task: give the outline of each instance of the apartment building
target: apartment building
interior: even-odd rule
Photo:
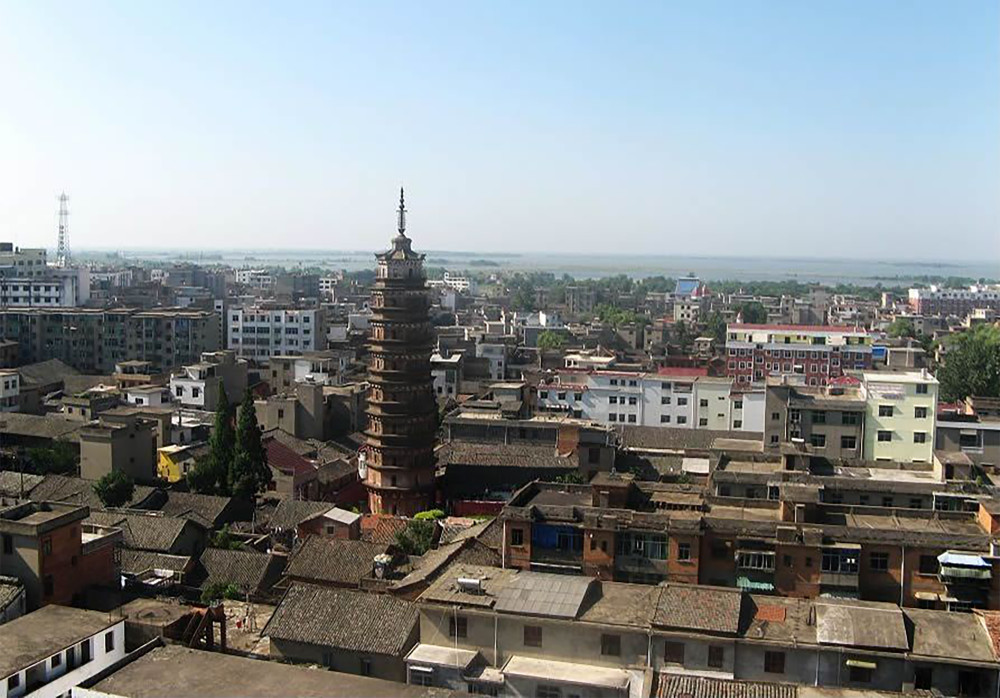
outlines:
[[[71,308],[85,305],[90,298],[90,280],[88,268],[83,267],[46,267],[41,275],[36,273],[29,277],[9,276],[0,276],[0,305],[7,307],[26,307]]]
[[[863,457],[867,460],[886,460],[900,462],[931,463],[933,459],[934,443],[937,412],[938,381],[926,370],[905,372],[861,372],[860,394],[866,402]]]
[[[834,459],[859,459],[863,456],[864,434],[868,403],[859,386],[843,383],[824,386],[812,386],[790,383],[787,376],[769,378],[766,388],[764,431],[765,446],[775,449],[789,443],[805,445],[810,453]]]
[[[36,363],[56,358],[84,373],[112,373],[118,363],[130,360],[148,361],[162,372],[196,360],[202,352],[219,350],[220,336],[218,319],[214,312],[201,310],[160,309],[141,311],[134,309],[59,309],[37,308],[15,309],[0,309],[0,338],[17,342],[19,359],[23,363]]]
[[[807,385],[825,385],[848,370],[867,370],[872,368],[872,335],[865,330],[831,326],[789,325],[759,325],[734,323],[727,325],[726,358],[727,375],[733,377],[737,383],[749,383],[763,380],[768,376],[801,375]]]
[[[933,285],[925,289],[908,289],[908,304],[915,313],[930,316],[942,315],[964,317],[978,309],[988,309],[1000,312],[1000,286],[978,284],[962,289],[951,289]]]
[[[240,357],[267,364],[272,357],[297,355],[326,349],[326,315],[324,309],[315,307],[274,306],[266,304],[231,308],[228,312],[228,335],[229,347]]]
[[[51,604],[67,604],[80,599],[83,591],[90,585],[114,586],[118,581],[114,548],[122,542],[122,533],[118,529],[91,525],[85,522],[90,512],[88,507],[65,503],[45,502],[25,502],[0,509],[0,574],[17,578],[24,586],[29,609]]]
[[[64,696],[71,695],[79,684],[107,670],[126,657],[124,616],[52,604],[0,626],[0,694],[8,698]]]
[[[749,399],[746,392],[733,392],[733,379],[707,376],[707,369],[666,367],[655,373],[633,372],[562,370],[552,382],[538,384],[538,409],[569,413],[577,417],[612,425],[664,426],[685,428],[723,430],[758,430],[763,420],[764,400]]]
[[[241,401],[247,388],[248,378],[247,361],[236,356],[234,351],[203,352],[198,363],[184,366],[170,377],[169,392],[175,401],[185,407],[213,411],[217,408],[220,394],[220,385],[224,387],[228,400],[231,404]]]
[[[476,284],[474,280],[464,274],[455,272],[445,271],[443,275],[442,285],[460,292],[469,293],[475,293],[476,288]]]
[[[0,242],[0,278],[32,278],[43,277],[48,273],[47,252],[45,248],[24,248],[16,247],[10,242]]]
[[[992,635],[985,616],[901,608],[895,605],[830,598],[819,599],[779,598],[734,589],[671,584],[653,587],[527,571],[458,564],[448,569],[417,598],[421,640],[406,657],[408,683],[497,696],[794,696],[797,685],[840,696],[870,695],[878,691],[933,691],[946,695],[989,696],[997,687]]]
[[[316,352],[309,352],[294,356],[272,356],[269,362],[270,377],[268,382],[273,390],[279,392],[292,388],[298,382],[311,382],[326,385],[336,385],[342,383],[346,370],[354,359],[354,351],[349,349],[339,350],[330,349]]]
[[[822,481],[800,476],[784,478],[782,465],[767,469],[749,460],[725,467],[735,477],[718,481],[716,494],[702,495],[689,486],[634,481],[625,474],[600,473],[587,485],[530,484],[515,494],[499,515],[504,527],[504,567],[584,575],[598,579],[653,584],[673,582],[729,587],[788,597],[836,596],[942,610],[1000,609],[1000,559],[993,556],[991,541],[998,528],[997,507],[993,500],[978,501],[953,490],[963,504],[953,510],[895,507],[892,475],[865,483],[870,492],[888,491],[890,502],[864,499],[862,504],[846,504],[835,485],[827,492]],[[942,499],[933,492],[950,489],[930,478],[918,489],[918,504],[927,498]],[[734,491],[744,475],[764,472],[768,474],[750,490]]]
[[[274,278],[268,270],[264,269],[238,269],[234,271],[234,279],[237,284],[241,284],[249,287],[255,290],[268,290],[274,285]]]
[[[0,412],[8,412],[19,411],[20,407],[20,374],[14,370],[0,370]]]

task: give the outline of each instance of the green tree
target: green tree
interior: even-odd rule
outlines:
[[[130,501],[134,493],[134,481],[122,471],[111,471],[103,476],[93,485],[93,489],[104,506],[111,508],[123,506]]]
[[[717,311],[713,311],[709,316],[706,322],[706,334],[714,338],[718,346],[722,346],[726,343],[727,324],[721,313]]]
[[[221,494],[231,494],[229,479],[229,472],[235,453],[236,434],[234,428],[234,409],[229,402],[224,385],[220,379],[218,401],[212,433],[209,442],[208,468],[216,491]]]
[[[761,303],[756,301],[751,301],[741,305],[740,310],[743,322],[749,324],[763,324],[767,323],[767,311]]]
[[[556,332],[549,330],[545,330],[538,336],[537,345],[538,349],[543,350],[557,350],[562,349],[565,345],[565,339],[561,333]]]
[[[942,365],[937,374],[940,385],[942,399],[949,401],[960,400],[970,396],[983,397],[1000,397],[1000,327],[989,325],[981,325],[949,337],[945,341],[946,351]]]
[[[436,524],[433,520],[415,518],[408,521],[406,527],[399,531],[396,536],[396,542],[404,553],[411,555],[422,555],[432,548]]]
[[[430,510],[422,511],[415,514],[413,518],[416,520],[432,520],[430,521],[446,518],[446,513],[440,509],[432,509]]]
[[[201,602],[205,604],[209,604],[214,601],[222,599],[241,600],[244,596],[239,587],[235,583],[217,582],[213,582],[207,586],[202,592],[201,597]]]
[[[909,318],[895,318],[890,324],[887,329],[888,334],[893,337],[916,338],[917,334],[914,324]]]
[[[227,523],[211,537],[210,543],[211,547],[232,550],[241,550],[245,548],[244,543],[233,538],[230,527]]]
[[[56,440],[49,446],[28,448],[26,455],[30,470],[40,475],[53,474],[75,474],[78,467],[78,456],[76,450],[66,441]]]
[[[676,344],[680,347],[681,351],[686,353],[689,349],[694,339],[694,335],[691,330],[682,319],[675,324],[673,333]]]
[[[248,499],[266,490],[272,476],[263,444],[252,393],[247,390],[240,408],[236,433],[234,455],[231,461],[229,480],[230,493]]]
[[[189,470],[187,474],[186,479],[189,489],[194,492],[201,494],[213,495],[217,493],[218,480],[213,465],[211,455],[196,459],[194,464]]]

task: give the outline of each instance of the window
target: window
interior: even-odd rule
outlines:
[[[62,662],[62,657],[61,653],[57,653],[51,657],[51,667],[54,668],[60,666]]]
[[[80,655],[81,659],[80,664],[85,664],[91,661],[92,656],[91,649],[91,641],[92,640],[88,639],[83,641],[80,645]]]
[[[676,424],[686,424],[687,422],[687,417],[685,416],[679,416],[678,415]]]
[[[542,628],[539,626],[533,626],[525,625],[523,631],[523,643],[525,647],[533,647],[540,648],[542,645]]]
[[[11,534],[2,534],[2,553],[5,555],[9,555],[13,554],[13,540]]]
[[[371,676],[371,660],[367,658],[361,658],[360,661],[360,672],[359,672],[361,676]]]
[[[871,570],[874,571],[884,572],[888,571],[889,557],[888,552],[872,552],[870,555],[869,562]]]
[[[636,380],[630,380],[629,379],[628,384],[630,387],[635,387],[638,385]]]
[[[785,670],[785,653],[778,651],[765,651],[764,656],[764,669],[765,673],[783,674]]]
[[[878,410],[878,417],[892,417],[894,413],[894,409],[892,405],[879,405]]]
[[[787,567],[792,567],[794,563],[792,555],[784,554],[783,557],[783,563],[784,567],[789,568]]]
[[[192,397],[197,399],[200,395],[200,388],[195,386],[193,387],[192,388]]]
[[[536,687],[535,698],[562,698],[562,695],[560,687],[554,685],[538,684]]]
[[[467,638],[467,618],[462,616],[455,617],[454,615],[449,618],[449,637],[454,638]]]
[[[539,398],[542,399],[547,399],[548,397],[548,391],[544,390],[540,391],[539,392]]]
[[[679,543],[677,547],[677,556],[678,560],[682,561],[686,561],[691,559],[691,547],[689,543]]]
[[[706,399],[700,399],[699,404],[700,407],[708,407],[710,402]]]
[[[410,685],[427,686],[433,686],[433,670],[428,671],[424,670],[417,670],[419,667],[412,667],[410,673]]]
[[[827,421],[825,412],[817,411],[812,411],[812,422],[815,424],[825,424]]]
[[[919,419],[923,419],[927,417],[927,407],[918,406],[914,408],[914,418]]]
[[[704,427],[708,425],[708,419],[703,417],[699,419],[699,426]]]
[[[664,396],[662,397],[661,398],[661,405],[670,405],[673,399],[669,396]]]
[[[841,416],[841,423],[844,425],[857,425],[859,422],[859,416],[857,413],[849,412],[844,412]]]
[[[916,667],[914,671],[914,688],[917,690],[930,690],[932,686],[932,667]]]
[[[780,419],[780,413],[778,412],[775,412],[771,413],[771,420],[774,421],[779,421]]]
[[[105,633],[104,640],[105,652],[111,652],[115,649],[114,632],[113,631]]]
[[[620,635],[614,634],[601,634],[601,652],[602,656],[621,656],[621,639]]]
[[[178,397],[183,397],[184,393],[184,389],[183,386],[176,386],[175,389],[175,395]]]
[[[737,430],[742,428],[742,420],[734,420],[733,424],[733,428]]]
[[[630,414],[629,416],[628,414],[628,422],[631,423],[636,423],[636,418],[638,417],[634,414]]]
[[[883,496],[882,501],[882,507],[889,508],[894,506],[894,498],[891,496]]]
[[[857,443],[857,438],[854,436],[841,436],[841,449],[848,450],[852,450],[856,449]]]
[[[933,575],[938,574],[938,566],[939,568],[937,557],[933,555],[921,555],[919,559],[919,565],[918,570],[920,574]]]
[[[814,433],[810,435],[810,442],[812,446],[817,448],[821,448],[825,447],[825,434],[819,433]]]
[[[20,676],[18,672],[8,678],[7,683],[7,688],[8,692],[12,692],[15,689],[19,687],[20,683]]]
[[[678,397],[677,404],[680,406],[684,406],[688,404],[688,399],[683,397]]]
[[[928,394],[928,384],[916,384],[916,394],[921,395]]]
[[[613,413],[610,413],[608,418],[610,422],[616,422],[617,420],[617,414]]]
[[[631,405],[636,405],[637,403],[637,398],[635,397],[629,397],[628,400],[628,404]]]
[[[278,412],[278,418],[279,420],[284,418],[284,410],[283,408],[279,408],[277,412]]]
[[[891,442],[893,432],[885,430],[879,430],[877,433],[877,440],[880,442]]]
[[[926,438],[927,436],[926,432],[914,432],[913,437],[913,442],[915,443],[922,444],[926,442]]]
[[[566,393],[565,391],[561,391],[557,393],[557,399],[560,400],[566,400]]]
[[[522,529],[516,528],[511,529],[511,546],[522,546],[524,542],[524,533]]]
[[[581,401],[583,398],[583,394],[578,392],[574,394],[574,401]]]
[[[849,679],[852,683],[871,683],[873,670],[869,667],[857,666],[850,666]]]
[[[684,664],[685,648],[683,642],[671,641],[666,641],[664,644],[664,660],[666,663],[679,664]]]
[[[671,421],[671,416],[669,415],[661,415],[660,418],[660,423],[670,423]]]
[[[741,400],[736,400],[733,405],[734,409],[738,410],[742,410],[743,408],[743,401]]]
[[[43,579],[43,595],[47,597],[52,595],[54,592],[54,579],[52,575],[45,575]]]
[[[609,404],[617,404],[618,400],[617,396],[609,396],[608,400]]]
[[[708,666],[712,668],[722,668],[724,664],[724,647],[716,645],[710,645],[708,651]]]
[[[858,554],[855,550],[835,549],[827,549],[822,552],[821,567],[822,571],[826,572],[846,574],[858,574]]]

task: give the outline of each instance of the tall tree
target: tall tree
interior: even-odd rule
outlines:
[[[134,483],[128,475],[121,471],[111,471],[103,476],[93,485],[93,489],[104,506],[113,508],[122,506],[130,501],[134,493]]]
[[[937,374],[940,383],[942,399],[950,401],[961,400],[969,396],[980,397],[1000,397],[1000,327],[989,325],[980,325],[948,338],[945,345],[946,351],[942,365]]]
[[[267,464],[266,452],[262,443],[262,436],[257,417],[252,393],[248,390],[245,395],[239,411],[237,428],[235,438],[235,449],[229,473],[229,486],[232,494],[249,499],[266,490],[271,478],[271,472]]]
[[[231,494],[228,475],[235,453],[234,409],[229,402],[224,385],[220,378],[219,387],[219,394],[212,434],[209,441],[209,465],[212,479],[218,492],[222,494]]]

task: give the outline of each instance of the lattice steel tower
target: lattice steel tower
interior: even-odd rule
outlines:
[[[56,264],[62,267],[66,267],[70,265],[71,259],[68,224],[68,196],[63,192],[59,198],[58,239],[57,247]]]

